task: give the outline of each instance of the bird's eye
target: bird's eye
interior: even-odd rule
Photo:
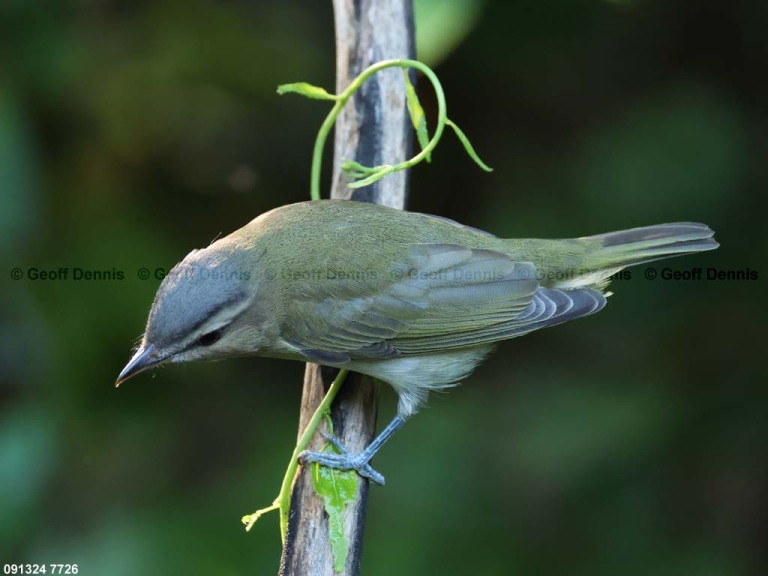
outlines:
[[[222,332],[221,330],[215,330],[201,336],[197,341],[196,344],[200,346],[210,346],[216,342],[221,338]]]

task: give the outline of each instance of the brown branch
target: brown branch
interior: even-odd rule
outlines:
[[[412,133],[406,108],[402,70],[390,69],[379,73],[367,81],[345,108],[336,124],[332,197],[379,203],[402,209],[406,202],[407,171],[397,172],[366,188],[354,191],[347,188],[348,181],[340,170],[341,161],[351,159],[368,166],[402,162],[410,156]],[[334,0],[337,53],[337,93],[342,91],[359,72],[376,62],[387,58],[415,58],[412,0]],[[288,529],[280,570],[280,576],[334,576],[333,561],[328,534],[328,524],[321,499],[314,494],[308,469],[301,469],[293,486]],[[373,438],[376,419],[376,390],[370,378],[350,373],[334,403],[332,411],[334,431],[351,451],[362,451]],[[355,500],[347,507],[344,518],[344,528],[350,547],[344,574],[350,576],[359,574],[369,481],[361,479]],[[299,430],[301,434],[336,374],[335,370],[308,364],[305,374]],[[322,447],[322,439],[315,438],[309,448],[316,451]]]

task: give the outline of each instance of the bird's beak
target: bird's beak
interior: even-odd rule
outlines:
[[[151,343],[138,349],[134,355],[118,376],[115,385],[117,387],[125,381],[138,374],[148,369],[156,366],[164,362],[167,358],[162,357]]]

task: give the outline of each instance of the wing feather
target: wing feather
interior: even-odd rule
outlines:
[[[564,290],[541,288],[536,278],[535,266],[529,262],[516,262],[504,253],[447,244],[421,244],[413,247],[405,259],[394,267],[392,278],[383,283],[380,279],[351,287],[330,283],[313,287],[295,307],[284,331],[285,342],[312,360],[328,364],[341,364],[357,359],[382,359],[404,354],[427,354],[463,347],[485,345],[596,312],[605,304],[605,297],[599,292],[588,289]],[[343,288],[355,297],[346,297],[338,291]]]

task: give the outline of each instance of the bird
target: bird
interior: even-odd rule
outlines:
[[[684,222],[661,224],[569,239],[505,239],[443,217],[399,210],[371,203],[329,199],[288,204],[264,213],[240,229],[202,249],[192,251],[167,274],[157,290],[139,346],[116,380],[116,386],[148,369],[167,364],[252,355],[309,362],[363,373],[389,384],[398,395],[397,415],[363,451],[351,454],[338,439],[331,437],[339,452],[302,452],[298,458],[341,470],[352,470],[380,485],[385,478],[369,464],[379,449],[425,402],[429,393],[462,383],[499,342],[597,313],[607,304],[609,278],[626,267],[718,248],[713,231],[705,224]]]

